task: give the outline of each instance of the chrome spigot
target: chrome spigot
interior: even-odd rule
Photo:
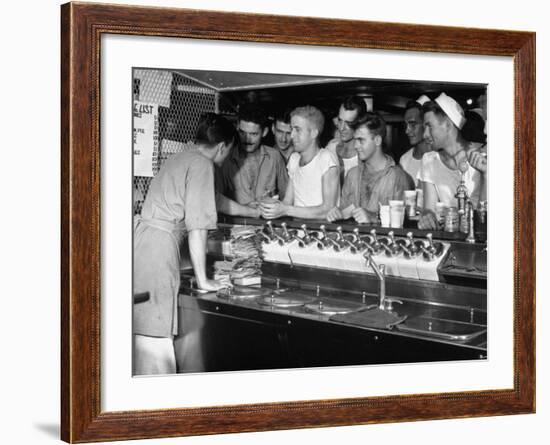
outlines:
[[[290,242],[294,240],[296,240],[298,244],[299,247],[304,248],[306,245],[304,239],[298,236],[297,233],[292,233],[291,236],[289,243]]]
[[[471,200],[467,200],[467,215],[469,226],[468,234],[466,238],[466,242],[471,244],[475,243],[474,226],[474,211],[473,204]]]
[[[264,242],[269,243],[273,241],[273,239],[263,230],[261,231],[260,232],[260,237],[261,235],[264,241]]]
[[[420,244],[424,245],[419,241],[415,242],[412,232],[408,232],[406,239],[401,239],[396,241],[397,245],[402,251],[405,257],[410,259],[416,257],[420,252]]]
[[[282,246],[286,244],[286,240],[284,238],[277,234],[272,225],[272,221],[267,221],[266,225],[267,225],[269,232],[269,237],[271,242],[276,241]]]
[[[469,199],[468,190],[465,184],[465,171],[461,171],[461,180],[459,185],[457,188],[455,196],[457,198],[458,208],[458,215],[462,215],[465,213],[467,200]],[[467,165],[466,168],[467,171]]]
[[[306,245],[308,245],[318,240],[318,234],[314,232],[309,232],[307,228],[306,224],[301,224],[301,228],[304,233],[304,234],[302,238],[302,242]]]
[[[378,306],[380,310],[384,310],[385,306],[386,293],[385,282],[385,266],[383,265],[378,266],[374,260],[372,254],[367,250],[363,255],[367,262],[367,266],[371,267],[377,277],[379,282],[378,293],[379,302]]]
[[[317,247],[321,250],[327,249],[328,248],[332,246],[331,240],[329,238],[327,232],[326,234],[326,229],[325,225],[321,225],[320,228],[321,231],[323,236],[320,240],[318,237],[316,241],[317,243]]]
[[[328,239],[331,243],[335,251],[341,251],[345,249],[348,245],[344,239],[341,226],[338,226],[336,230],[337,230],[337,239],[333,239],[332,237],[328,236]]]
[[[289,232],[288,233],[287,224],[284,222],[282,222],[281,225],[283,238],[287,240],[290,240],[291,238],[291,236]]]
[[[275,238],[275,233],[273,228],[272,223],[271,221],[267,221],[265,226],[263,227],[267,227],[270,236],[270,238],[271,236],[273,241]]]
[[[432,261],[437,257],[441,256],[444,250],[444,247],[442,243],[434,243],[432,234],[428,233],[426,236],[428,240],[428,247],[423,244],[420,245],[420,248],[423,253],[424,259],[427,261]]]
[[[380,241],[380,242],[388,257],[392,257],[396,256],[399,252],[399,247],[396,243],[393,230],[388,233],[388,238],[386,238]]]
[[[304,232],[303,239],[306,244],[309,244],[311,241],[311,236],[308,231],[306,224],[303,224],[300,226],[303,232]]]
[[[357,253],[357,247],[355,243],[343,234],[342,227],[338,226],[336,230],[337,230],[338,237],[336,241],[340,246],[340,250],[344,249],[345,247],[349,247],[352,254],[353,253]],[[351,236],[355,239],[353,235]]]
[[[285,244],[287,244],[296,239],[297,239],[297,230],[290,230],[290,232],[287,228],[287,225],[284,221],[282,224],[281,222],[282,233],[282,237],[285,241]],[[302,238],[298,238],[300,241],[301,239]]]
[[[436,249],[433,242],[433,235],[430,233],[429,232],[426,236],[426,237],[428,240],[429,245],[428,246],[428,250],[435,255]]]
[[[370,245],[375,253],[380,253],[383,248],[380,242],[377,237],[377,234],[375,229],[371,229],[370,234],[372,239],[372,243],[371,241]]]
[[[369,248],[369,247],[368,243],[363,240],[360,235],[359,229],[358,228],[354,228],[353,230],[353,234],[355,238],[354,240],[355,250],[357,252],[361,252]]]

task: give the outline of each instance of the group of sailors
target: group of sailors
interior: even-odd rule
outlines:
[[[264,112],[257,106],[243,106],[239,113],[237,126],[240,144],[217,171],[217,193],[222,203],[219,210],[224,213],[270,219],[285,216],[309,219],[327,219],[331,221],[352,218],[358,223],[378,224],[379,205],[387,205],[389,200],[402,200],[405,190],[418,190],[423,199],[418,228],[436,230],[439,226],[435,212],[436,202],[442,202],[449,206],[456,206],[456,189],[463,180],[474,205],[486,197],[485,177],[487,166],[484,108],[467,112],[449,95],[442,93],[432,101],[425,95],[407,104],[404,116],[405,128],[411,147],[397,162],[385,150],[386,124],[380,113],[368,112],[363,98],[350,96],[341,103],[335,122],[335,137],[323,149],[318,145],[325,121],[322,112],[313,106],[304,106],[276,116],[271,126],[274,142],[274,148],[261,143],[269,131]]]
[[[378,224],[378,208],[392,200],[402,200],[405,190],[423,190],[423,205],[418,225],[422,229],[437,229],[439,225],[435,212],[437,201],[453,205],[457,186],[463,181],[473,202],[485,199],[487,165],[483,113],[467,112],[450,96],[442,92],[433,101],[424,96],[407,104],[404,120],[411,148],[397,162],[385,151],[386,123],[379,113],[368,111],[362,97],[348,97],[340,104],[335,123],[334,137],[323,149],[319,143],[325,124],[325,117],[319,109],[308,104],[276,116],[270,126],[263,111],[257,104],[240,106],[236,126],[220,115],[206,113],[199,121],[195,139],[184,151],[169,158],[152,181],[141,211],[134,221],[134,294],[148,292],[149,300],[134,305],[134,374],[176,373],[176,345],[181,339],[184,349],[195,341],[190,333],[182,337],[177,315],[177,299],[180,282],[180,243],[183,237],[188,236],[190,256],[198,288],[213,292],[224,286],[208,278],[206,272],[206,242],[208,230],[216,229],[217,213],[269,219],[285,217],[334,221],[351,218],[358,223]],[[275,147],[262,143],[271,129]]]

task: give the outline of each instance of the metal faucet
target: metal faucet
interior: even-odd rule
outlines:
[[[267,225],[269,233],[268,238],[269,236],[270,241],[278,241],[278,243],[282,246],[287,242],[284,238],[277,234],[272,225],[271,221],[267,221],[266,225]]]
[[[379,280],[378,295],[379,301],[378,308],[381,310],[385,310],[386,291],[385,284],[385,266],[383,265],[378,266],[374,260],[372,254],[367,250],[363,255],[367,262],[367,266],[370,266]]]
[[[329,248],[332,244],[330,239],[327,234],[325,225],[320,225],[320,229],[323,235],[323,239],[318,239],[316,240],[317,244],[317,247],[322,250]]]
[[[469,199],[468,190],[465,184],[465,172],[461,171],[461,180],[457,188],[455,196],[457,198],[458,208],[458,214],[461,215],[465,214],[467,200]]]
[[[396,243],[393,230],[388,233],[388,238],[386,238],[380,241],[380,242],[388,257],[393,257],[399,253],[399,247]]]
[[[403,252],[405,257],[409,259],[416,257],[419,253],[419,248],[420,250],[419,244],[423,244],[415,241],[412,232],[407,232],[407,239],[400,239],[396,241],[397,245]]]
[[[433,261],[436,257],[440,257],[444,251],[444,247],[442,243],[434,243],[432,234],[428,233],[426,236],[428,240],[428,246],[421,244],[419,245],[420,249],[423,253],[424,259],[427,261]]]
[[[466,242],[471,244],[475,243],[474,226],[474,208],[473,204],[471,200],[467,200],[467,216],[469,224],[469,229],[467,239],[466,237]]]

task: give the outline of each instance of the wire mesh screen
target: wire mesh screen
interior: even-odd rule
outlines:
[[[217,112],[217,95],[216,91],[174,71],[168,70],[146,69],[134,69],[133,77],[134,114],[133,118],[134,144],[134,213],[139,213],[148,191],[151,180],[158,172],[164,163],[171,155],[183,151],[186,143],[194,138],[200,115],[205,112]],[[136,161],[136,154],[140,154],[148,167],[144,174],[143,164]],[[142,120],[143,113],[152,113],[148,120]]]

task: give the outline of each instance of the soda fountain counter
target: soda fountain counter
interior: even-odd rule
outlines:
[[[192,276],[183,272],[179,301],[182,330],[190,323],[199,331],[206,371],[221,371],[462,360],[487,359],[487,268],[486,243],[467,241],[464,233],[428,232],[412,228],[395,229],[351,223],[331,224],[326,222],[283,219],[270,221],[220,216],[218,231],[211,234],[209,241],[209,263],[232,256],[229,231],[238,226],[255,227],[262,246],[261,284],[235,287],[215,293],[201,293],[194,289]]]

